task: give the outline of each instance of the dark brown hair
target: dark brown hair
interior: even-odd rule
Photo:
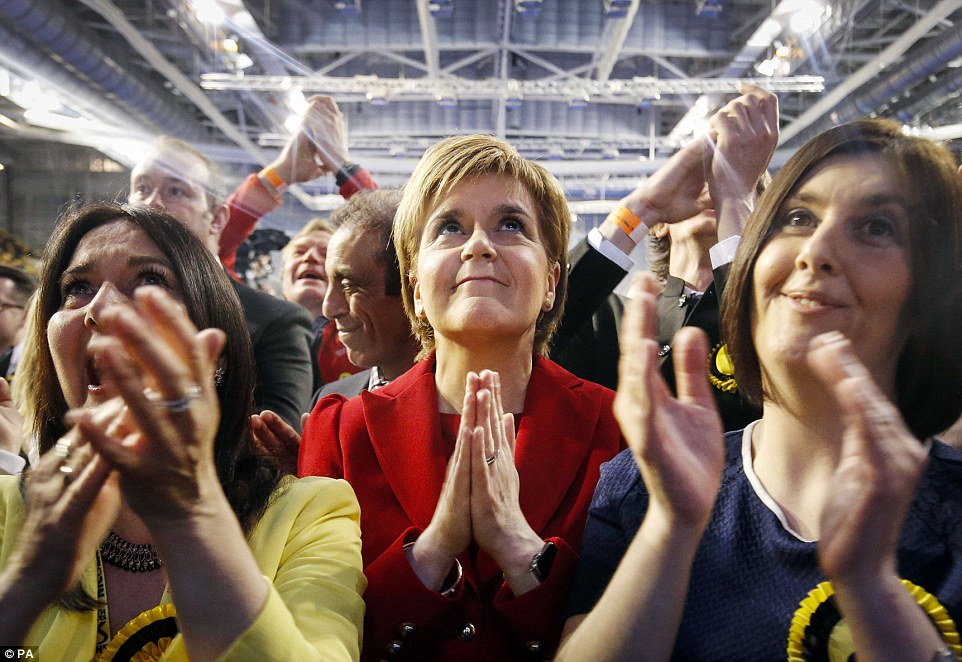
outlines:
[[[754,301],[752,276],[758,256],[772,235],[781,206],[813,168],[832,156],[873,154],[890,162],[906,180],[913,182],[909,236],[912,282],[901,318],[910,324],[898,362],[896,378],[896,404],[911,431],[921,439],[947,429],[962,413],[962,345],[956,338],[962,326],[962,248],[962,185],[952,153],[927,139],[904,135],[899,124],[884,120],[863,120],[828,129],[801,147],[777,173],[749,219],[725,287],[722,310],[723,332],[733,360],[740,392],[757,404],[773,394],[764,392],[760,366],[751,332]]]
[[[140,228],[168,259],[179,283],[184,305],[191,320],[198,328],[220,328],[228,337],[222,355],[224,374],[218,392],[221,416],[214,447],[215,465],[223,490],[245,533],[249,533],[262,515],[281,475],[271,461],[255,451],[250,427],[255,373],[250,339],[239,300],[227,275],[201,241],[182,224],[165,212],[144,206],[100,202],[69,211],[58,223],[46,247],[28,343],[32,345],[31,360],[18,370],[17,380],[29,380],[24,390],[27,424],[38,440],[41,453],[50,449],[67,430],[63,418],[68,408],[54,367],[47,331],[48,320],[62,307],[61,277],[83,237],[96,228],[115,221],[129,222]]]

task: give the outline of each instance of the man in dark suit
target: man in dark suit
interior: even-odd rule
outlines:
[[[257,383],[255,391],[255,411],[272,410],[296,429],[300,429],[300,415],[308,409],[312,385],[312,365],[309,348],[312,335],[310,318],[302,308],[240,284],[231,279],[241,302],[252,341],[257,371]],[[129,201],[135,204],[146,204],[166,211],[179,220],[204,242],[214,256],[218,255],[219,239],[228,218],[225,187],[218,168],[209,158],[181,141],[163,136],[153,146],[150,152],[132,171]]]
[[[651,245],[662,250],[649,259],[653,272],[667,283],[658,304],[661,369],[670,386],[675,386],[671,352],[674,335],[683,326],[698,326],[707,332],[711,350],[712,383],[726,430],[739,429],[758,416],[759,411],[740,399],[719,329],[719,303],[724,277],[755,198],[755,183],[762,177],[777,143],[777,98],[754,86],[714,115],[710,121],[712,142],[705,138],[692,142],[645,182],[620,201],[618,207],[569,254],[569,296],[566,313],[555,337],[552,357],[577,375],[608,385],[617,380],[617,321],[620,303],[608,304],[612,291],[634,265],[629,257],[637,242],[648,235]]]

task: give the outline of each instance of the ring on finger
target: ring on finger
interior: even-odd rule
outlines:
[[[63,488],[66,489],[70,486],[73,481],[74,471],[72,467],[66,464],[64,464],[59,467],[63,482]]]
[[[494,463],[498,458],[500,453],[500,448],[491,455],[486,457],[485,460],[486,465],[490,465]]]
[[[74,440],[66,437],[59,439],[56,443],[54,448],[56,453],[65,461],[70,457],[74,450]]]
[[[164,399],[160,393],[148,387],[144,389],[144,396],[153,404],[164,408],[172,412],[181,413],[190,409],[194,402],[200,398],[201,390],[197,384],[191,384],[182,397],[171,399]]]

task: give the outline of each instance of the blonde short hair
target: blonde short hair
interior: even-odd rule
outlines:
[[[418,260],[421,236],[430,211],[464,179],[488,175],[512,177],[522,184],[537,206],[539,229],[548,263],[559,263],[560,271],[554,306],[550,311],[540,314],[536,323],[534,350],[536,354],[547,355],[550,340],[560,320],[566,296],[567,278],[567,248],[570,229],[570,213],[561,184],[544,167],[523,157],[510,145],[495,137],[484,135],[466,135],[445,139],[427,150],[404,188],[394,225],[393,233],[401,274],[403,303],[415,335],[422,344],[422,357],[434,350],[434,330],[429,321],[415,314],[412,277]]]

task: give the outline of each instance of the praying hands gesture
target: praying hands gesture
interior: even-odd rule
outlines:
[[[537,587],[537,581],[527,572],[531,559],[545,544],[526,521],[519,504],[519,477],[515,462],[515,432],[513,414],[503,412],[500,380],[497,372],[483,371],[479,374],[468,372],[459,431],[438,504],[433,519],[409,551],[409,561],[423,583],[434,590],[440,590],[458,555],[464,552],[473,540],[497,562],[513,592],[518,595]]]

